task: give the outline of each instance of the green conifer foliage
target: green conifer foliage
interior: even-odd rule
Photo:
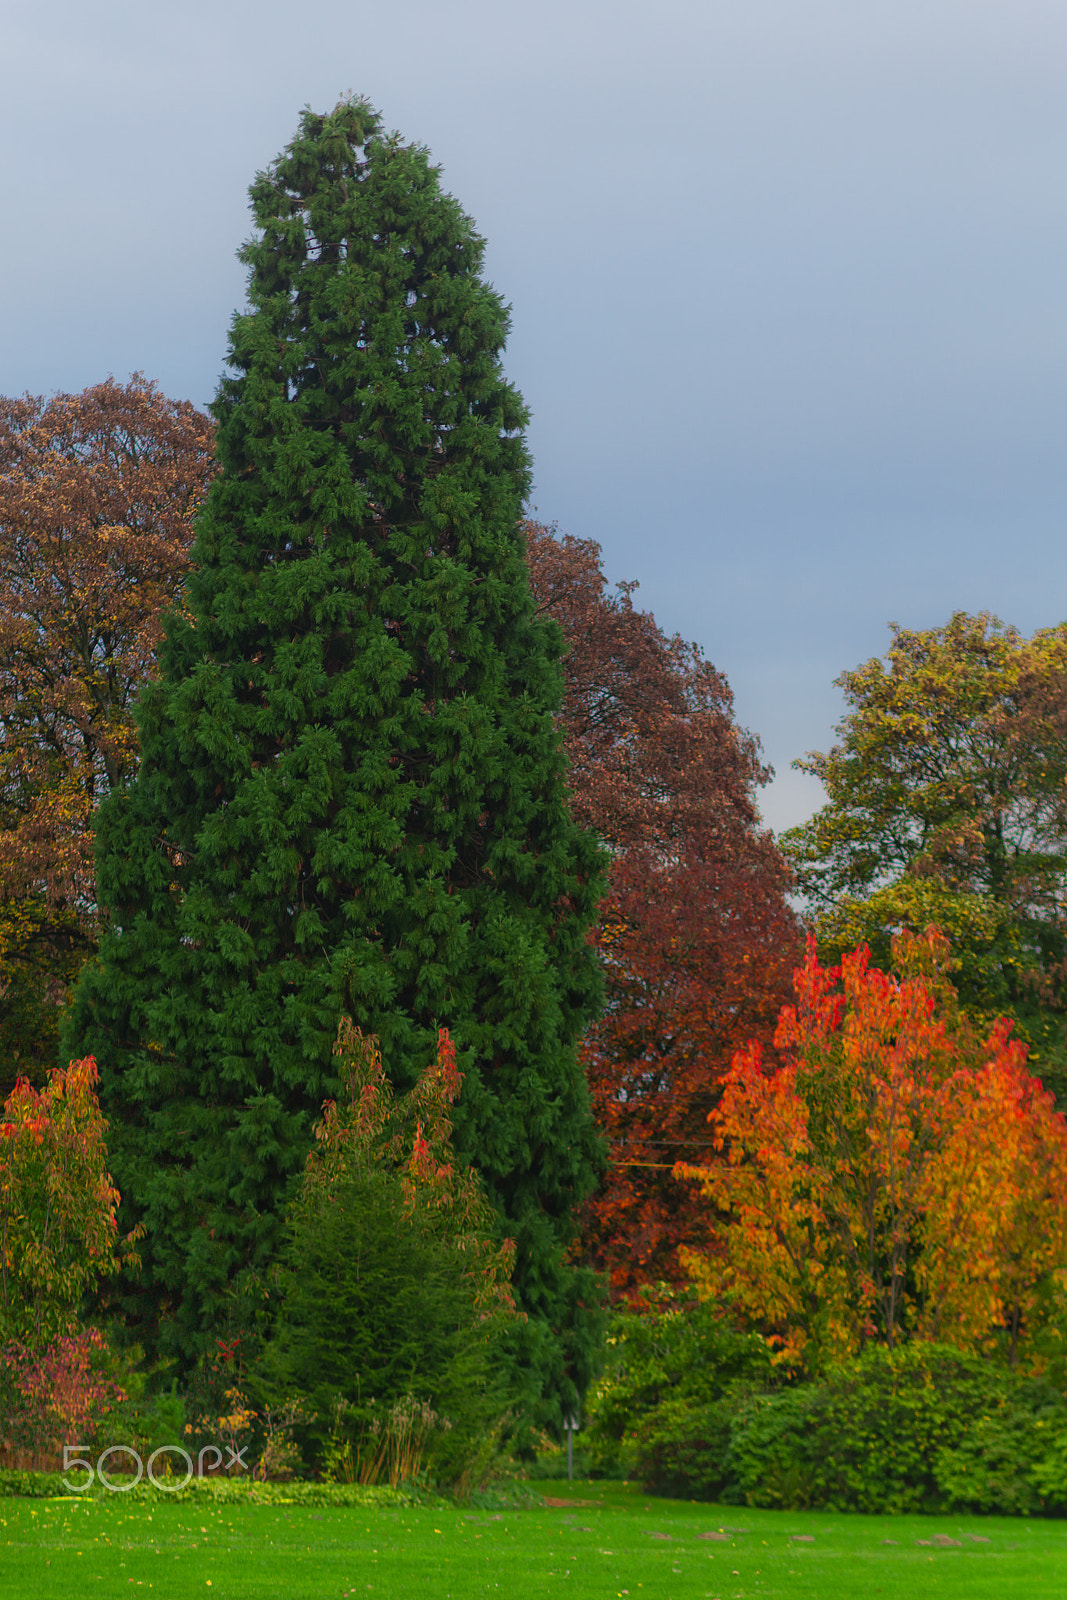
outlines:
[[[98,885],[112,928],[75,998],[67,1044],[99,1057],[117,1186],[146,1225],[145,1338],[188,1359],[221,1328],[234,1276],[269,1261],[324,1098],[337,1092],[330,1051],[342,1010],[380,1037],[392,1076],[406,1089],[432,1054],[439,1024],[451,1028],[466,1079],[455,1132],[459,1158],[473,1161],[518,1251],[516,1298],[528,1317],[518,1358],[548,1415],[586,1381],[591,1343],[590,1283],[565,1262],[574,1205],[590,1190],[600,1156],[574,1042],[597,1003],[598,979],[586,934],[600,889],[598,847],[571,822],[553,714],[561,694],[558,629],[533,611],[518,522],[528,482],[524,403],[501,373],[508,310],[479,274],[484,246],[422,149],[385,134],[367,103],[347,100],[326,116],[304,112],[296,139],[250,189],[257,234],[241,253],[250,270],[249,307],[232,323],[229,368],[214,406],[221,471],[199,519],[186,611],[169,622],[160,680],[144,690],[138,715],[144,758],[136,782],[100,808]]]

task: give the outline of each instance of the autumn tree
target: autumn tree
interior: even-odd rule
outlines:
[[[90,1057],[51,1071],[47,1085],[39,1091],[23,1078],[5,1101],[0,1126],[0,1346],[13,1342],[37,1352],[58,1338],[74,1333],[80,1300],[99,1278],[113,1273],[119,1266],[116,1212],[119,1195],[112,1182],[104,1138],[107,1128],[97,1101],[97,1063]]]
[[[838,727],[839,742],[826,754],[814,752],[794,764],[822,780],[828,801],[810,822],[783,835],[782,844],[817,919],[820,947],[829,958],[868,942],[877,961],[887,962],[892,931],[937,924],[952,940],[960,997],[987,1025],[1002,1011],[1014,1016],[1039,1072],[1058,1082],[1062,1074],[1067,997],[1064,889],[1067,841],[1067,624],[1025,638],[990,616],[956,613],[945,627],[914,631],[895,625],[888,654],[836,679],[851,709]]]
[[[396,1094],[385,1073],[375,1038],[362,1036],[345,1017],[334,1049],[343,1093],[325,1104],[299,1192],[287,1218],[287,1242],[269,1293],[281,1302],[259,1379],[278,1395],[305,1394],[313,1418],[303,1427],[305,1445],[347,1451],[353,1473],[365,1481],[385,1443],[391,1409],[420,1414],[430,1425],[422,1442],[433,1459],[434,1476],[461,1479],[491,1451],[510,1398],[502,1378],[501,1339],[516,1315],[510,1284],[515,1244],[496,1239],[496,1219],[474,1170],[455,1161],[452,1123],[463,1080],[447,1029],[440,1030],[436,1054],[408,1093]]]
[[[323,1099],[338,1089],[330,1050],[342,1011],[381,1037],[384,1059],[401,1090],[415,1081],[447,1020],[466,1082],[455,1130],[460,1161],[473,1163],[516,1254],[514,1359],[531,1404],[546,1421],[573,1403],[591,1368],[596,1323],[590,1277],[566,1261],[576,1206],[592,1186],[601,1155],[575,1047],[600,988],[586,933],[600,895],[600,851],[569,814],[555,713],[561,691],[559,629],[534,613],[518,520],[529,477],[523,401],[501,372],[507,309],[481,276],[483,244],[422,150],[385,133],[374,110],[356,99],[323,116],[306,111],[292,144],[254,183],[248,308],[232,324],[230,368],[214,405],[220,470],[199,518],[185,613],[169,622],[159,676],[138,703],[142,761],[134,782],[99,809],[99,893],[112,915],[98,961],[82,975],[68,1035],[100,1055],[117,1182],[146,1222],[144,1340],[189,1362],[225,1321],[234,1276],[271,1259]]]
[[[124,386],[110,379],[78,394],[0,399],[0,905],[0,1084],[55,1058],[56,1008],[94,941],[93,819],[99,800],[129,778],[136,764],[133,698],[152,671],[165,607],[173,602],[188,569],[192,518],[213,471],[211,422],[188,403],[168,400],[155,385],[136,375]]]
[[[111,1180],[104,1137],[108,1128],[98,1107],[96,1062],[89,1057],[52,1071],[41,1091],[21,1078],[0,1109],[0,1450],[21,1447],[37,1452],[57,1450],[74,1436],[91,1436],[94,1421],[125,1395],[95,1367],[94,1356],[104,1343],[99,1330],[79,1324],[82,1299],[119,1268],[121,1257],[136,1268],[135,1238],[119,1241],[115,1219],[119,1196]]]
[[[709,1217],[690,1187],[673,1176],[674,1163],[708,1153],[707,1119],[734,1051],[755,1034],[769,1041],[801,947],[799,927],[785,899],[789,877],[770,834],[761,826],[756,795],[768,776],[754,739],[736,727],[728,684],[694,646],[664,634],[651,615],[634,607],[632,582],[609,592],[596,543],[566,538],[531,522],[525,527],[531,580],[540,607],[559,622],[567,639],[562,726],[569,763],[573,813],[608,843],[611,875],[595,933],[608,987],[605,1011],[584,1037],[582,1051],[598,1122],[610,1140],[609,1172],[588,1208],[583,1244],[621,1295],[647,1281],[685,1279],[678,1247],[708,1243]]]
[[[688,1257],[695,1281],[706,1294],[726,1294],[773,1338],[782,1359],[816,1370],[875,1341],[893,1347],[912,1336],[981,1349],[1006,1340],[1011,1356],[1037,1309],[1043,1291],[1067,1265],[1067,1128],[1050,1095],[1025,1069],[1025,1051],[1003,1019],[983,1038],[960,1010],[946,975],[948,943],[933,928],[923,937],[901,934],[893,948],[903,976],[873,968],[866,947],[847,954],[838,968],[820,966],[813,938],[796,977],[796,1005],[783,1008],[774,1041],[779,1060],[769,1063],[756,1042],[737,1054],[711,1121],[721,1161],[678,1169],[696,1183],[722,1223],[718,1251]]]

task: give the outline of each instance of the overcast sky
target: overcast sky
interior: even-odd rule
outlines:
[[[303,104],[326,110],[347,90],[367,95],[406,137],[426,144],[488,242],[488,274],[514,310],[505,367],[532,407],[537,516],[602,545],[608,576],[640,580],[638,599],[667,629],[697,640],[734,687],[738,719],[758,735],[779,776],[764,796],[764,816],[777,828],[803,820],[819,802],[818,785],[790,771],[792,757],[829,746],[842,708],[833,677],[886,648],[889,619],[917,628],[946,622],[953,610],[990,610],[1028,632],[1064,619],[1067,359],[1067,6],[1043,0],[660,0],[657,9],[628,0],[409,0],[397,6],[342,0],[184,0],[184,4],[40,1],[6,9],[0,41],[0,110],[4,181],[0,392],[50,393],[142,370],[171,395],[207,404],[222,370],[229,320],[245,293],[235,250],[249,232],[246,186],[292,137]]]

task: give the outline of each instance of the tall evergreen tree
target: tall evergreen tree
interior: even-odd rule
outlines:
[[[250,270],[249,308],[232,323],[229,368],[214,405],[221,470],[199,519],[186,610],[169,620],[158,682],[145,689],[138,712],[144,759],[135,782],[100,808],[97,879],[111,928],[74,1001],[67,1042],[99,1059],[117,1183],[134,1220],[146,1221],[143,1334],[151,1347],[189,1359],[218,1330],[234,1275],[270,1260],[323,1098],[336,1091],[330,1051],[342,1010],[380,1036],[386,1069],[403,1089],[432,1058],[439,1023],[452,1029],[466,1079],[455,1122],[458,1153],[475,1164],[517,1250],[516,1299],[528,1315],[518,1359],[546,1418],[585,1384],[591,1355],[590,1282],[566,1263],[573,1205],[589,1191],[601,1156],[574,1042],[596,1006],[599,980],[586,934],[600,892],[598,847],[570,818],[555,713],[561,693],[559,629],[534,614],[518,520],[528,483],[524,404],[500,369],[508,309],[479,274],[484,246],[423,150],[386,133],[366,102],[348,100],[326,116],[304,112],[296,139],[250,189],[257,234],[241,253]]]

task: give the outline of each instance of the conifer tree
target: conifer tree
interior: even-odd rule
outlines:
[[[220,472],[199,518],[186,609],[169,619],[158,681],[144,690],[138,714],[144,759],[135,782],[100,808],[97,879],[111,928],[75,999],[67,1040],[99,1058],[116,1183],[146,1227],[143,1339],[188,1361],[221,1330],[234,1278],[271,1260],[324,1097],[337,1093],[330,1052],[342,1011],[380,1038],[391,1076],[406,1089],[432,1054],[439,1024],[450,1027],[466,1082],[455,1116],[458,1156],[474,1163],[518,1253],[515,1288],[525,1321],[516,1358],[546,1419],[585,1385],[592,1347],[591,1283],[566,1263],[573,1207],[590,1189],[601,1157],[574,1042],[596,1006],[599,980],[586,934],[600,891],[598,847],[570,818],[555,714],[561,693],[559,631],[533,609],[519,520],[528,481],[524,402],[500,369],[508,309],[479,274],[484,246],[423,150],[388,134],[365,101],[343,101],[328,116],[304,112],[296,139],[250,189],[257,233],[241,253],[250,270],[249,307],[232,322],[229,367],[215,402]]]

